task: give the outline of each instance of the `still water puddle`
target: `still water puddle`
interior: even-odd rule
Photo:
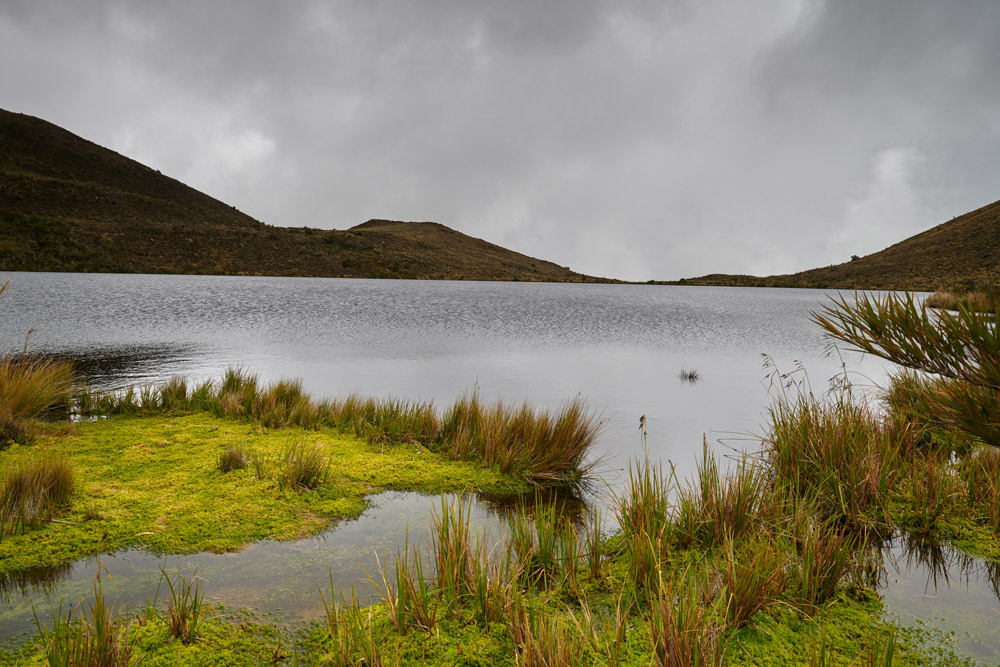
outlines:
[[[884,573],[880,591],[888,612],[904,626],[927,628],[949,635],[960,653],[988,664],[1000,664],[1000,563],[968,556],[943,543],[913,535],[896,537],[883,550]]]
[[[415,493],[387,492],[374,497],[370,506],[358,520],[342,522],[315,537],[292,542],[258,542],[237,553],[223,554],[202,553],[161,557],[139,550],[127,550],[50,569],[40,569],[0,578],[0,643],[36,630],[32,605],[42,620],[51,618],[50,610],[92,595],[96,576],[102,572],[102,590],[108,601],[139,610],[155,597],[161,567],[172,577],[179,574],[189,578],[196,570],[207,601],[252,608],[275,616],[278,621],[297,623],[318,618],[323,610],[320,590],[329,598],[330,586],[349,599],[353,588],[360,602],[375,602],[377,595],[367,576],[380,581],[379,562],[392,571],[395,555],[407,545],[428,547],[433,513],[441,514],[441,501],[452,502],[456,496],[427,496]],[[467,502],[470,524],[492,536],[500,535],[501,517],[520,502],[532,503],[534,498],[480,497]],[[579,500],[567,499],[561,503],[563,512],[578,520],[586,509]],[[159,602],[165,601],[166,584],[160,587]]]
[[[63,600],[68,605],[92,594],[96,575],[102,570],[102,587],[108,599],[136,610],[154,598],[162,566],[171,576],[199,574],[207,601],[252,608],[271,615],[280,622],[299,623],[318,618],[322,612],[321,590],[329,598],[330,583],[339,594],[350,597],[352,588],[360,602],[374,602],[378,597],[367,575],[379,580],[379,563],[384,564],[407,544],[428,546],[433,512],[440,513],[442,497],[389,491],[373,498],[371,506],[358,520],[342,522],[318,536],[293,542],[259,542],[238,553],[174,555],[163,558],[138,550],[128,550],[51,569],[23,572],[0,580],[0,642],[35,633],[32,604],[43,621]],[[942,543],[903,533],[883,544],[879,588],[889,615],[904,625],[927,628],[950,636],[959,653],[987,663],[1000,664],[1000,563],[969,557]],[[469,504],[471,525],[494,536],[501,534],[504,514],[528,499],[473,497]],[[582,519],[587,508],[579,501],[564,503],[563,512],[575,521]],[[455,496],[444,496],[444,502],[452,502]],[[161,603],[165,595],[165,585],[160,592]]]

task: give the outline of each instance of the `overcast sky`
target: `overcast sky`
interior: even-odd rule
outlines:
[[[690,277],[711,272],[773,274],[823,266],[872,252],[1000,197],[1000,1],[834,0],[547,1],[392,0],[175,1],[0,0],[0,107],[39,116],[173,176],[270,224],[344,229],[371,218],[436,221],[478,237],[591,274],[638,280]]]

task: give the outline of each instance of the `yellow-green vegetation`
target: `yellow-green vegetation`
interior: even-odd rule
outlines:
[[[586,456],[600,429],[600,423],[579,399],[570,401],[558,411],[537,410],[527,403],[515,407],[500,401],[490,404],[481,401],[476,392],[462,397],[441,414],[433,404],[369,398],[353,395],[337,400],[315,400],[303,391],[300,381],[283,380],[264,386],[255,375],[239,368],[229,368],[219,382],[207,381],[189,390],[186,380],[178,376],[158,386],[149,385],[112,392],[81,391],[77,396],[78,411],[84,415],[162,415],[194,410],[246,421],[272,428],[295,426],[313,430],[331,429],[361,437],[378,446],[407,443],[444,453],[453,459],[477,462],[542,487],[574,487],[583,483],[591,465]],[[221,453],[220,466],[238,465],[239,451]],[[288,454],[301,459],[308,454],[299,450]]]
[[[0,572],[61,563],[104,550],[139,547],[159,553],[235,550],[260,539],[294,539],[318,533],[338,519],[357,517],[365,506],[365,497],[388,488],[432,493],[481,489],[499,492],[523,491],[525,485],[484,467],[451,461],[418,445],[404,444],[377,448],[352,435],[290,427],[276,430],[201,413],[186,415],[105,419],[76,425],[66,433],[40,437],[32,446],[13,446],[0,453],[0,466],[13,471],[43,457],[60,457],[72,466],[76,488],[70,503],[55,515],[65,523],[45,523],[0,539]],[[251,464],[225,472],[219,469],[219,456],[232,447],[243,447]],[[323,479],[301,480],[301,469],[292,475],[296,457],[289,452],[306,453],[321,470]]]

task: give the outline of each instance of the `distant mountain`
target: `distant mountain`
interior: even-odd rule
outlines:
[[[49,122],[26,115],[0,110],[0,270],[404,278],[589,282],[602,281],[551,263],[523,255],[431,222],[413,223],[372,220],[345,231],[270,226],[133,160],[81,138]]]
[[[1000,282],[1000,202],[994,202],[909,238],[878,252],[843,263],[793,274],[760,277],[741,275],[714,274],[678,281],[683,284],[706,285],[723,285],[931,291],[942,289],[964,291],[996,288]]]

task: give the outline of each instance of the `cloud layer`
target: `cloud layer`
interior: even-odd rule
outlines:
[[[345,228],[372,217],[439,221],[462,231],[584,272],[630,279],[671,279],[717,271],[764,274],[790,272],[861,256],[1000,197],[1000,88],[991,84],[1000,68],[999,5],[993,2],[818,0],[742,3],[734,0],[487,2],[375,0],[359,3],[312,0],[155,3],[9,0],[0,7],[0,107],[40,116],[178,178],[271,224]]]

